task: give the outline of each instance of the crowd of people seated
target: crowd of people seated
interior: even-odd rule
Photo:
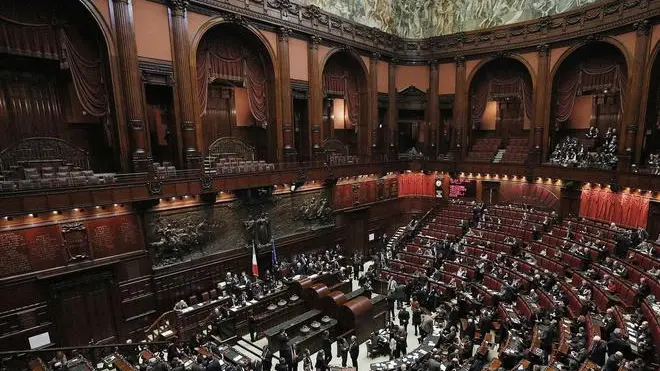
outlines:
[[[647,163],[649,172],[654,175],[660,175],[660,153],[655,153],[657,154],[650,154]]]
[[[612,128],[608,128],[604,136],[601,139],[597,128],[591,127],[585,137],[595,143],[595,149],[585,148],[584,144],[579,138],[571,136],[567,136],[561,139],[551,154],[550,159],[550,163],[560,165],[565,167],[594,168],[610,169],[616,166],[618,160],[616,155],[618,143],[616,129]]]
[[[594,370],[657,370],[658,360],[656,353],[660,310],[655,297],[660,291],[658,280],[657,242],[649,240],[647,232],[576,219],[561,220],[556,214],[512,205],[487,207],[479,203],[456,202],[435,214],[444,215],[454,211],[471,212],[473,217],[465,227],[465,235],[433,239],[416,235],[404,240],[381,255],[381,279],[386,280],[391,299],[390,316],[394,318],[395,300],[403,308],[399,313],[400,329],[373,335],[374,349],[391,349],[393,358],[402,354],[396,334],[408,324],[407,305],[413,310],[412,318],[431,318],[434,331],[442,335],[435,350],[413,368],[421,370],[446,370],[517,369]],[[536,229],[538,233],[513,237],[509,229],[499,242],[486,237],[485,225],[511,225],[527,231]],[[518,215],[520,220],[508,219],[500,213],[510,210]],[[635,259],[642,260],[652,265],[646,270],[637,265]],[[561,241],[559,244],[545,245],[547,241]],[[567,256],[575,256],[577,260],[569,263]],[[466,220],[455,219],[457,223],[465,225]],[[415,263],[418,256],[426,263]],[[424,220],[418,230],[424,231]]]
[[[346,260],[346,267],[339,264],[343,259],[340,253],[341,248],[338,244],[335,248],[317,252],[299,254],[288,260],[284,258],[273,267],[273,274],[267,269],[259,280],[243,271],[239,274],[230,272],[217,284],[216,296],[230,297],[229,305],[215,308],[209,322],[209,328],[204,327],[192,340],[184,342],[176,340],[176,336],[167,344],[154,343],[158,338],[148,337],[147,342],[133,344],[130,339],[125,346],[102,355],[102,359],[94,369],[105,371],[119,369],[115,362],[117,357],[121,357],[122,362],[137,370],[144,371],[271,371],[290,371],[299,370],[299,365],[304,370],[328,370],[328,365],[332,360],[332,354],[337,354],[345,367],[349,355],[355,368],[359,351],[356,336],[346,338],[336,343],[337,353],[330,350],[336,339],[330,338],[328,333],[323,335],[323,350],[319,351],[314,360],[308,350],[290,346],[287,341],[280,341],[281,349],[270,349],[268,345],[264,346],[259,356],[245,356],[237,348],[218,342],[215,336],[221,334],[221,323],[232,316],[232,311],[264,297],[264,295],[282,285],[296,275],[311,275],[323,272],[339,272],[347,278],[351,278],[353,266],[359,273],[364,257],[357,255],[352,259]],[[81,363],[90,363],[76,351],[72,351],[69,360],[64,353],[58,352],[54,358],[44,365],[44,370],[65,371],[78,370]],[[180,299],[174,306],[175,311],[187,311],[192,304]],[[255,330],[248,324],[251,340],[255,341]],[[282,331],[278,336],[288,340],[286,332]],[[0,370],[5,370],[0,363]],[[279,351],[278,356],[273,355]]]

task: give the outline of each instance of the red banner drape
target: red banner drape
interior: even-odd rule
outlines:
[[[609,222],[613,222],[621,226],[640,228],[645,228],[647,224],[649,205],[649,198],[642,195],[627,193],[617,193],[603,189],[588,189],[582,191],[579,216]]]
[[[423,173],[406,173],[399,175],[398,192],[399,196],[424,196],[435,197],[435,183],[436,175],[427,175]]]

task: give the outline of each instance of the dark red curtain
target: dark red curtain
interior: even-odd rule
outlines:
[[[342,184],[337,184],[334,189],[333,208],[336,210],[347,208],[353,206],[352,183],[344,183]]]
[[[607,89],[618,92],[619,95],[620,111],[623,112],[625,106],[627,83],[627,73],[625,61],[617,58],[609,57],[592,57],[577,64],[570,63],[562,69],[558,78],[558,84],[556,92],[556,101],[555,120],[558,122],[564,122],[568,120],[572,112],[576,96],[581,95],[585,92],[600,91]]]
[[[258,51],[256,45],[249,43],[239,37],[228,37],[219,30],[206,35],[199,47],[197,55],[198,98],[203,116],[206,112],[208,97],[208,84],[216,79],[243,82],[248,92],[248,101],[251,113],[256,123],[262,125],[266,123],[268,115],[267,96],[268,86],[266,78],[265,65],[262,54]]]
[[[331,59],[325,67],[323,74],[324,91],[327,93],[343,95],[346,103],[348,114],[348,121],[345,122],[345,128],[349,129],[359,125],[359,93],[357,76],[349,67],[340,63],[338,59]]]
[[[474,83],[470,92],[471,116],[471,121],[474,125],[480,122],[484,113],[488,101],[500,97],[518,97],[521,101],[521,106],[526,117],[531,120],[532,110],[532,83],[526,70],[506,70],[481,74]]]
[[[429,175],[419,172],[421,173],[408,173],[400,174],[398,178],[398,196],[422,196],[435,197],[435,183],[436,175]]]
[[[108,113],[108,100],[104,77],[100,46],[102,45],[98,33],[90,35],[90,28],[96,26],[87,24],[69,9],[60,9],[55,2],[38,1],[21,3],[13,2],[4,2],[0,7],[0,52],[43,59],[59,60],[61,68],[70,72],[77,97],[86,113],[92,116],[101,117]]]
[[[605,189],[586,189],[582,191],[579,216],[583,217],[608,222],[613,222],[621,226],[640,228],[645,228],[647,224],[649,204],[649,198],[642,195],[625,192],[616,193]]]

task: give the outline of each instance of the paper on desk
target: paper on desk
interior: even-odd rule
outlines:
[[[241,358],[241,355],[238,355],[234,358],[233,359],[234,362],[238,362]]]

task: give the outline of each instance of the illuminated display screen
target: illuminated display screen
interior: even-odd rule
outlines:
[[[476,180],[461,179],[460,178],[456,179],[450,179],[449,197],[454,198],[472,198],[476,197]]]

